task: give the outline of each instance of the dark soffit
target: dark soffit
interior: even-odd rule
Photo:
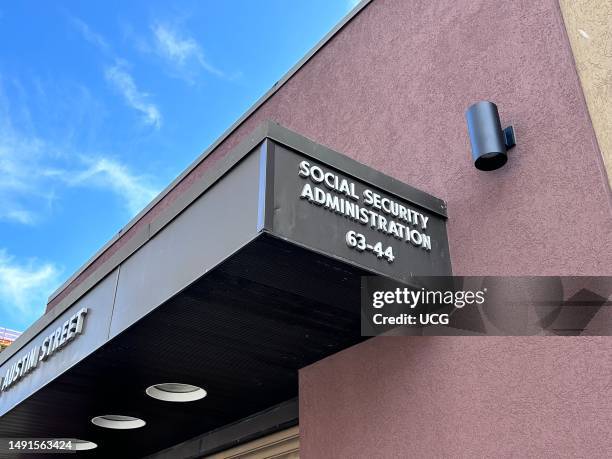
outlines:
[[[4,415],[0,420],[0,437],[74,437],[96,442],[100,447],[83,457],[142,457],[178,444],[196,436],[236,422],[296,397],[298,393],[298,369],[364,340],[359,331],[360,313],[360,278],[366,271],[263,233],[240,251]],[[210,394],[201,401],[189,403],[168,403],[149,398],[144,391],[149,385],[161,382],[186,382],[204,387]],[[126,414],[146,419],[147,425],[141,429],[120,431],[99,428],[89,422],[92,417],[105,414]]]

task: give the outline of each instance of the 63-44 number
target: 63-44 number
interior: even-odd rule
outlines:
[[[390,246],[383,250],[382,242],[377,242],[374,244],[368,244],[364,235],[351,230],[346,233],[346,240],[347,246],[360,252],[369,251],[376,255],[380,259],[384,258],[391,264],[395,258],[393,254],[393,248]]]

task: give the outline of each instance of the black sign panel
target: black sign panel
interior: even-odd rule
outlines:
[[[273,173],[273,201],[268,204],[272,208],[272,232],[307,247],[357,264],[374,272],[405,281],[417,275],[450,275],[451,271],[446,230],[446,220],[442,213],[430,210],[404,196],[389,191],[388,188],[401,189],[396,180],[378,173],[368,175],[378,179],[378,183],[357,178],[365,175],[362,170],[373,171],[367,167],[351,161],[335,161],[335,157],[327,155],[330,161],[300,153],[275,143],[268,151],[269,172]],[[343,163],[348,166],[342,170],[335,165]],[[407,191],[415,190],[406,186]]]

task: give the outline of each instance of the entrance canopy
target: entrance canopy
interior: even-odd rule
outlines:
[[[212,168],[211,173],[192,184],[182,198],[148,224],[147,235],[125,246],[93,274],[87,288],[79,289],[70,300],[52,309],[0,356],[0,437],[76,438],[95,442],[99,447],[86,453],[92,457],[143,457],[203,434],[224,440],[200,441],[189,454],[202,456],[262,432],[295,424],[297,415],[267,416],[266,424],[234,436],[219,432],[234,432],[238,423],[297,397],[297,370],[365,339],[360,336],[360,276],[376,274],[407,282],[415,275],[451,275],[446,229],[446,209],[442,201],[354,161],[275,124],[267,123]],[[186,383],[207,390],[207,397],[186,404],[151,399],[144,390],[159,383]],[[91,418],[105,415],[131,416],[144,420],[146,426],[131,430],[114,430],[92,425]]]

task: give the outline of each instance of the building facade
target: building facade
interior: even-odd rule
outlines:
[[[609,3],[544,0],[525,2],[376,0],[363,2],[187,170],[50,298],[46,314],[0,356],[1,374],[21,359],[24,372],[1,397],[0,437],[78,437],[98,443],[98,448],[82,454],[98,458],[120,453],[120,446],[130,442],[129,457],[302,457],[306,458],[439,457],[609,457],[612,452],[611,419],[612,341],[607,337],[462,337],[452,336],[378,337],[367,340],[351,331],[359,307],[357,278],[369,272],[394,276],[383,267],[328,248],[314,227],[300,234],[300,215],[283,214],[279,196],[294,183],[285,180],[283,161],[295,154],[408,202],[441,224],[435,262],[424,259],[408,269],[414,274],[525,276],[612,276],[612,221],[610,183],[612,175],[610,45]],[[478,100],[492,100],[499,106],[503,124],[515,126],[517,143],[503,169],[485,173],[474,169],[465,122],[465,109]],[[209,392],[201,402],[170,405],[148,400],[143,390],[151,383],[188,377]],[[147,420],[145,428],[107,432],[88,423],[107,409]],[[59,330],[61,345],[35,366],[22,357]],[[168,335],[158,350],[151,337]],[[84,332],[76,332],[83,308]]]

